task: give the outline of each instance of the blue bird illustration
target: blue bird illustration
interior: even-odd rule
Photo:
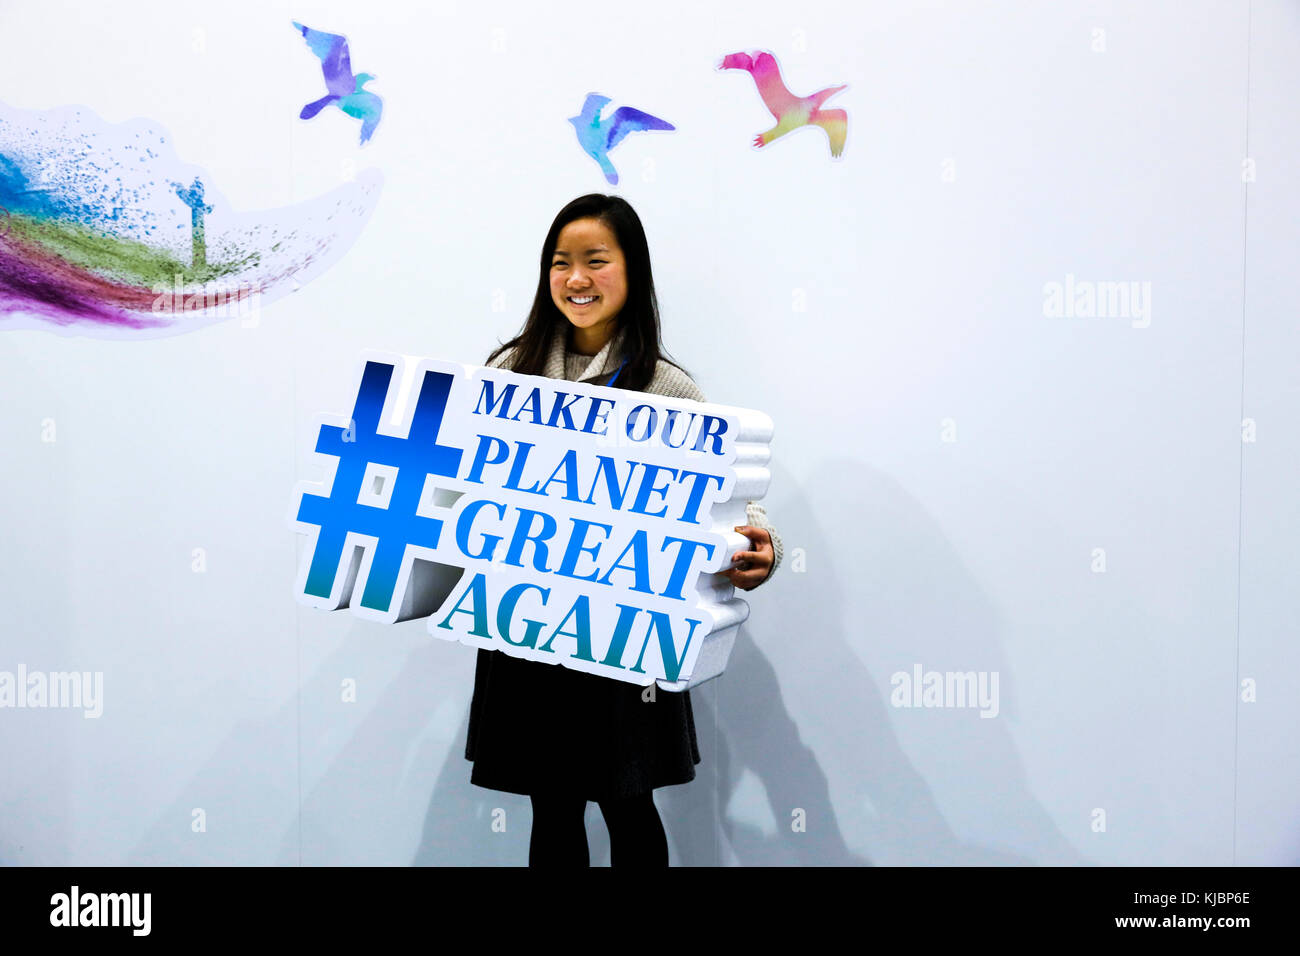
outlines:
[[[618,174],[607,154],[631,132],[651,130],[675,130],[674,125],[642,111],[629,107],[619,107],[606,120],[600,117],[601,112],[612,99],[597,93],[588,93],[581,114],[567,119],[574,125],[579,143],[587,154],[593,157],[600,166],[608,182],[616,185],[618,181]]]
[[[347,115],[362,120],[359,144],[364,145],[371,137],[381,118],[383,106],[382,99],[377,95],[364,89],[365,84],[377,78],[370,73],[352,74],[346,37],[315,30],[293,21],[293,26],[303,35],[311,52],[321,61],[325,83],[328,91],[327,95],[304,106],[300,113],[300,119],[309,120],[330,104],[334,104]]]

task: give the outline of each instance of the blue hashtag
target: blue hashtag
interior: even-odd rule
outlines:
[[[464,449],[437,444],[453,375],[426,370],[407,439],[377,433],[377,429],[394,366],[367,360],[352,415],[353,441],[346,440],[345,428],[322,425],[314,450],[340,458],[329,496],[302,494],[297,520],[320,526],[305,587],[306,593],[328,599],[340,567],[346,535],[351,531],[378,538],[360,604],[383,613],[391,607],[402,560],[408,543],[436,549],[444,523],[441,519],[415,515],[427,474],[455,478]],[[362,480],[370,462],[397,468],[387,509],[358,502]]]

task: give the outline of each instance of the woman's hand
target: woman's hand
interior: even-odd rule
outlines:
[[[751,526],[739,526],[734,529],[747,536],[754,545],[754,550],[736,552],[731,558],[740,563],[734,568],[717,573],[731,581],[735,587],[745,590],[751,590],[766,579],[774,562],[774,554],[769,533],[764,529]]]

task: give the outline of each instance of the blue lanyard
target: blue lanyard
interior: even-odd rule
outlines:
[[[625,357],[611,379],[606,383],[606,387],[612,387],[617,379],[623,368],[627,362],[627,358]]]

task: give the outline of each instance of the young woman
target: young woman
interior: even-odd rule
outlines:
[[[479,650],[465,754],[473,763],[471,783],[485,788],[530,795],[533,811],[529,865],[589,865],[584,817],[587,801],[597,800],[610,833],[612,866],[667,866],[667,839],[651,794],[655,788],[691,781],[700,760],[689,693],[656,692],[652,701],[643,699],[643,687],[488,650]],[[700,401],[706,398],[687,373],[664,356],[647,240],[636,211],[621,197],[590,193],[572,201],[558,213],[544,241],[535,300],[522,332],[490,354],[487,365],[553,378],[594,383]],[[746,511],[751,524],[737,529],[750,539],[753,550],[736,553],[737,567],[722,573],[738,588],[750,590],[767,580],[780,562],[782,543],[759,504],[749,502]]]

